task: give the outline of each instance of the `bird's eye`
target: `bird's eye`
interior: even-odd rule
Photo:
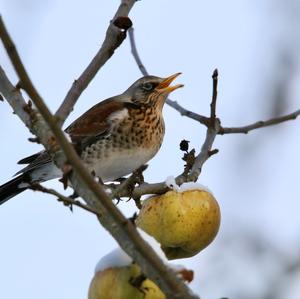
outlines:
[[[155,84],[151,83],[147,82],[149,83],[144,83],[142,87],[144,90],[149,91],[153,90],[154,89],[154,85]]]

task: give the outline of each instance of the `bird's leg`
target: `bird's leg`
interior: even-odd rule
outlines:
[[[136,204],[136,205],[140,210],[140,207],[141,209],[140,198],[134,198],[132,196],[133,192],[135,188],[136,184],[141,185],[144,181],[143,174],[142,174],[144,170],[149,166],[147,165],[142,165],[136,170],[127,178],[120,183],[116,188],[112,194],[113,198],[117,198],[120,199],[122,193],[123,195],[124,191],[128,194],[128,199],[129,201],[132,197],[134,200]]]
[[[67,189],[68,185],[68,181],[72,171],[72,167],[69,164],[65,164],[62,169],[63,173],[63,175],[61,179],[58,180],[63,183],[64,190],[65,189]]]

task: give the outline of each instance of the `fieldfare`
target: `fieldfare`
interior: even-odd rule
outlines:
[[[165,130],[162,109],[169,93],[184,85],[178,84],[173,86],[169,85],[181,73],[177,73],[166,78],[161,78],[153,76],[146,76],[139,79],[123,93],[98,103],[73,122],[65,131],[69,135],[74,147],[88,169],[104,182],[115,180],[129,174],[150,160],[158,151],[162,143]],[[62,172],[57,168],[45,150],[20,160],[17,164],[29,164],[19,171],[12,180],[0,186],[0,204],[28,188],[33,182],[42,182],[63,176]]]

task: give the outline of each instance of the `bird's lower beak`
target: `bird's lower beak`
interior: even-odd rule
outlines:
[[[183,84],[179,84],[172,86],[169,85],[182,73],[177,73],[175,74],[170,76],[164,79],[155,89],[159,92],[161,93],[162,92],[170,93],[175,90],[184,86]]]

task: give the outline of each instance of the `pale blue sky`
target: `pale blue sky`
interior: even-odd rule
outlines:
[[[180,71],[184,73],[177,81],[186,85],[171,97],[187,108],[203,114],[208,113],[211,94],[211,75],[216,66],[220,72],[218,113],[224,125],[242,125],[271,116],[273,86],[284,71],[276,62],[279,49],[299,47],[297,26],[292,26],[291,16],[282,12],[280,6],[284,1],[259,0],[201,1],[175,1],[143,0],[136,3],[130,15],[135,28],[137,45],[144,63],[152,75],[166,76]],[[196,257],[178,262],[197,271],[191,287],[205,299],[230,298],[259,298],[278,270],[276,258],[267,252],[265,257],[253,257],[242,238],[247,232],[260,237],[265,248],[274,247],[292,257],[299,249],[299,153],[299,120],[284,124],[279,127],[260,130],[247,135],[219,136],[214,145],[221,151],[205,164],[199,181],[211,189],[219,201],[222,211],[222,226],[216,241]],[[48,196],[27,191],[0,207],[0,298],[15,299],[86,298],[87,290],[97,261],[117,245],[93,216],[76,208],[73,214],[54,199]],[[108,24],[120,1],[76,1],[0,0],[0,11],[34,83],[51,109],[56,110],[73,81],[82,71],[101,45]],[[146,174],[146,180],[156,182],[181,172],[183,164],[178,145],[183,137],[199,150],[205,135],[205,128],[183,117],[167,106],[164,110],[166,126],[166,136],[160,153],[152,160]],[[82,95],[68,123],[100,100],[122,92],[141,75],[130,53],[129,44],[126,40]],[[20,167],[15,163],[23,157],[39,150],[40,146],[28,142],[29,133],[13,114],[7,103],[0,103],[1,129],[0,166],[0,182],[4,184]],[[296,55],[295,69],[289,87],[287,112],[299,109],[299,74]],[[16,78],[2,47],[0,47],[0,61],[10,78],[16,83]],[[134,212],[133,203],[121,203],[120,208],[129,216]],[[54,180],[48,186],[62,188]],[[296,290],[288,299],[298,299]],[[293,13],[300,13],[297,4]],[[296,2],[289,0],[290,5]]]

